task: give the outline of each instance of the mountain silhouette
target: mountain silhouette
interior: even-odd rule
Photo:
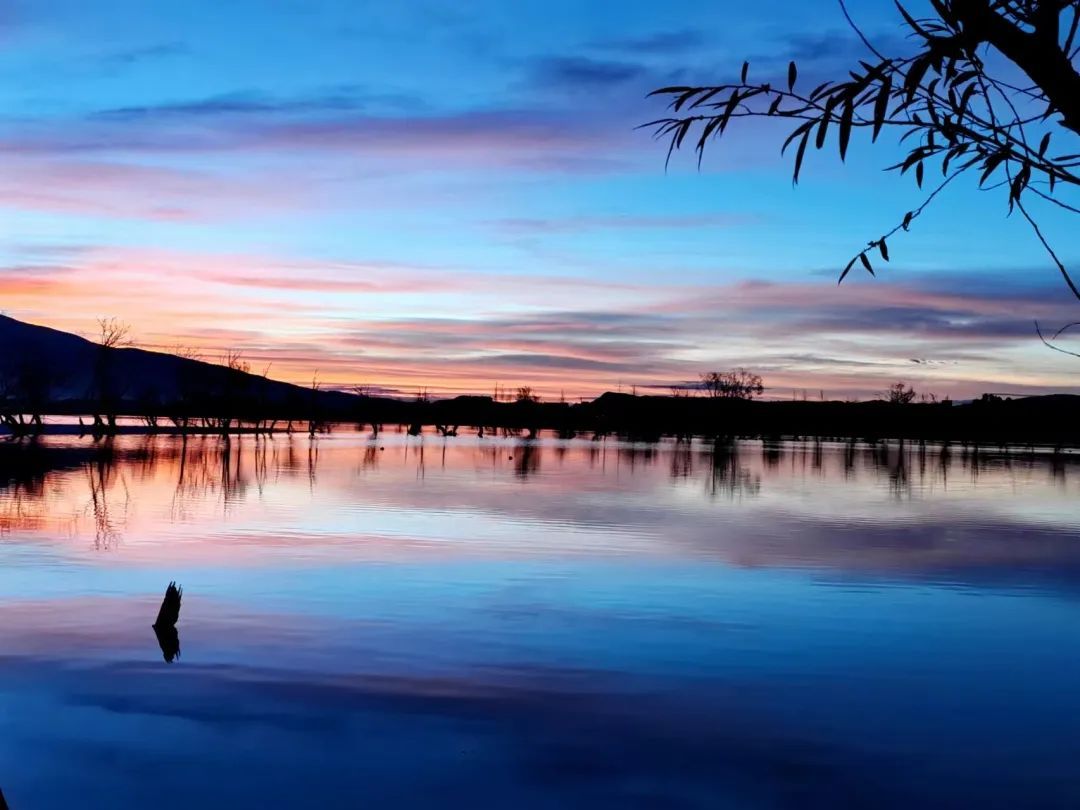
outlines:
[[[160,403],[181,400],[195,390],[201,394],[226,389],[243,391],[244,395],[266,405],[279,406],[296,402],[311,403],[314,398],[322,408],[344,407],[356,399],[353,395],[336,391],[317,391],[217,364],[134,347],[109,348],[110,376],[116,380],[117,397],[123,403],[137,403],[152,397]],[[70,403],[72,407],[91,396],[96,384],[95,376],[103,349],[96,343],[73,334],[0,315],[0,384],[30,364],[45,381],[48,400],[55,404]]]

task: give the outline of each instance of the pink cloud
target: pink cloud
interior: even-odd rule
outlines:
[[[464,269],[199,252],[101,248],[67,252],[64,265],[0,269],[0,294],[10,314],[76,332],[91,331],[95,316],[117,316],[132,323],[135,337],[156,348],[190,345],[212,358],[237,348],[258,368],[272,363],[275,376],[307,384],[316,370],[327,385],[361,382],[405,390],[488,391],[494,383],[534,385],[546,394],[587,394],[634,385],[660,387],[695,379],[700,371],[746,364],[762,371],[773,394],[789,397],[791,389],[826,390],[831,397],[879,391],[901,377],[921,388],[957,396],[978,393],[981,386],[1046,391],[1068,380],[1073,361],[1046,351],[1035,339],[1029,318],[1069,320],[1072,305],[1044,289],[1011,296],[975,295],[962,283],[929,283],[930,276],[912,276],[896,282],[789,284],[754,282],[695,287],[675,281],[652,284],[538,276],[487,275]],[[441,312],[444,317],[413,317],[412,312]]]
[[[6,161],[0,180],[0,207],[97,217],[177,221],[216,221],[299,210],[309,210],[317,205],[318,199],[312,184],[252,173],[223,175],[207,171],[126,163],[17,155]]]
[[[156,115],[152,109],[128,115],[121,111],[73,122],[67,128],[34,126],[14,130],[0,142],[0,153],[11,155],[68,155],[115,152],[129,155],[251,151],[349,153],[437,166],[446,164],[496,166],[545,171],[556,170],[605,172],[626,165],[623,159],[596,157],[597,148],[641,142],[632,132],[613,131],[601,121],[534,110],[480,110],[438,115],[377,116],[338,112],[334,117],[313,121],[290,121],[269,108],[262,114],[238,116],[229,114],[178,116],[170,114]]]

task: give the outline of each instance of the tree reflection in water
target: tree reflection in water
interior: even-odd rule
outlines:
[[[562,439],[551,433],[532,440],[510,430],[500,435],[439,437],[437,447],[427,447],[432,437],[389,433],[378,437],[340,432],[329,436],[115,436],[94,440],[56,437],[0,441],[0,534],[40,531],[50,525],[62,526],[70,535],[90,534],[96,550],[109,550],[121,543],[131,521],[133,503],[148,486],[167,493],[165,510],[173,522],[191,522],[214,505],[224,517],[254,496],[261,497],[282,478],[306,477],[309,491],[323,486],[318,471],[326,463],[332,486],[344,473],[394,475],[402,463],[419,481],[431,473],[432,452],[436,452],[440,477],[489,470],[495,477],[510,476],[523,481],[557,475],[636,478],[660,473],[674,482],[697,482],[710,498],[756,497],[774,481],[798,475],[857,482],[871,477],[882,482],[893,499],[909,499],[929,488],[947,488],[957,473],[967,482],[998,469],[1046,477],[1062,487],[1079,458],[1076,454],[1039,452],[1033,447],[1006,452],[968,445],[871,441],[693,439],[681,438],[631,442],[613,437]],[[559,462],[548,471],[542,461],[548,453]]]

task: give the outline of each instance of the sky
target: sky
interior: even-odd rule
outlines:
[[[665,147],[637,126],[664,114],[663,102],[645,96],[658,86],[733,80],[746,58],[755,77],[781,77],[796,58],[803,80],[843,75],[862,53],[833,0],[736,2],[563,0],[373,3],[360,0],[49,0],[6,0],[0,13],[0,310],[13,317],[90,336],[100,316],[126,321],[138,346],[196,352],[210,361],[239,350],[255,370],[280,379],[410,395],[421,389],[437,395],[530,385],[546,397],[588,397],[606,390],[668,391],[709,370],[746,366],[763,375],[769,397],[869,397],[898,379],[940,396],[1080,390],[1077,360],[1041,346],[1032,322],[1056,327],[1078,318],[1078,309],[1027,224],[1007,215],[1002,195],[955,187],[890,248],[893,260],[876,278],[855,274],[838,287],[835,279],[850,257],[922,199],[911,180],[883,172],[900,147],[855,143],[843,166],[832,148],[809,157],[798,187],[778,149],[785,132],[759,124],[734,130],[697,165],[689,153],[664,166]],[[849,7],[871,38],[887,47],[906,48],[892,2],[856,0]],[[1068,215],[1039,209],[1047,233],[1067,264],[1080,265],[1080,243]]]

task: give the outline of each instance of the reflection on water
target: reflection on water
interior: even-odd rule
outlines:
[[[0,447],[0,779],[14,807],[142,808],[304,806],[333,807],[1076,807],[1080,781],[1070,754],[1080,731],[1080,513],[1077,457],[918,444],[837,442],[621,442],[611,437],[417,436],[383,431],[376,437],[340,431],[328,435],[220,438],[123,436],[97,442],[58,437]],[[184,583],[183,617],[178,608],[160,589],[172,580]]]

